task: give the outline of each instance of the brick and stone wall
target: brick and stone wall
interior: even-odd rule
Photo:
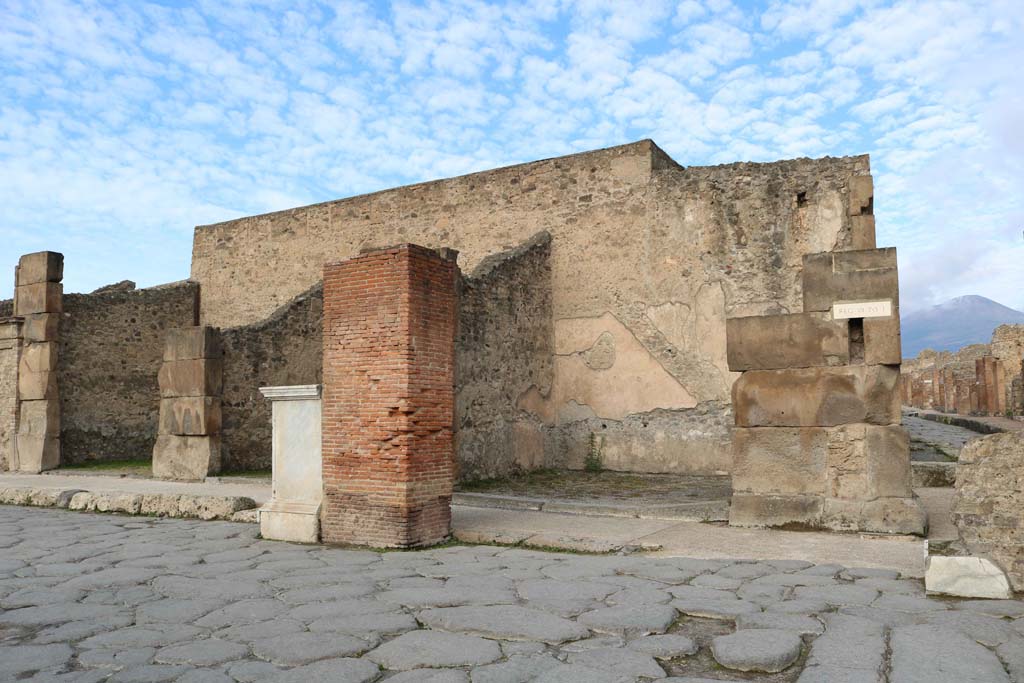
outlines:
[[[259,392],[260,387],[311,385],[321,384],[323,292],[320,283],[286,304],[265,320],[253,324],[221,330],[224,353],[224,379],[222,401],[223,421],[221,437],[222,469],[228,471],[269,469],[271,465],[271,405]]]
[[[58,369],[61,403],[63,462],[68,463],[150,458],[156,438],[160,396],[157,379],[162,360],[166,333],[169,329],[193,325],[196,319],[199,286],[189,281],[138,290],[125,288],[88,294],[68,294],[64,296],[64,312],[60,327],[60,361]]]
[[[458,271],[453,253],[438,252],[407,244],[324,266],[324,340],[322,423],[324,501],[321,522],[322,541],[385,547],[412,547],[438,543],[449,536],[450,506],[454,469],[453,431]]]
[[[995,562],[1006,572],[1014,591],[1024,591],[1024,521],[1021,516],[1024,509],[1024,489],[1021,485],[1021,474],[1024,470],[1024,437],[1019,433],[1007,432],[969,441],[962,449],[957,466],[956,485],[956,496],[952,512],[952,518],[958,530],[961,543],[968,554],[986,557]]]
[[[519,247],[484,260],[462,283],[459,302],[459,328],[456,347],[456,447],[460,479],[471,479],[505,476],[544,466],[544,424],[518,405],[519,398],[533,386],[548,391],[552,384],[553,324],[551,305],[550,234],[541,233]]]
[[[551,233],[551,303],[554,333],[551,388],[534,384],[519,398],[519,407],[545,426],[545,462],[579,467],[597,435],[601,439],[605,464],[613,469],[707,473],[729,471],[729,390],[736,376],[728,371],[725,355],[725,317],[801,310],[800,264],[803,254],[873,246],[872,194],[867,156],[684,169],[649,141],[526,164],[198,228],[194,237],[192,277],[203,285],[202,322],[222,327],[256,323],[321,280],[320,264],[357,255],[364,248],[409,240],[432,247],[450,246],[460,251],[462,269],[470,273],[487,257],[522,243],[541,230]]]
[[[21,343],[21,319],[0,316],[0,472],[11,469],[17,429],[17,373]]]

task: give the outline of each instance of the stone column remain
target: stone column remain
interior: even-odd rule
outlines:
[[[321,503],[323,498],[321,416],[321,394],[319,385],[263,387],[259,390],[272,404],[272,499],[260,509],[260,534],[266,539],[313,543],[319,541]]]
[[[454,362],[458,271],[453,250],[435,251],[408,243],[324,266],[323,439],[324,507],[321,520],[322,541],[330,543],[348,543],[379,547],[416,547],[439,543],[449,537],[453,478]]]
[[[727,319],[729,369],[743,373],[733,386],[734,430],[733,494],[729,524],[741,526],[788,526],[889,533],[924,533],[925,513],[911,491],[909,437],[900,424],[900,343],[896,257],[894,248],[805,255],[803,275],[804,313]],[[911,381],[912,398],[917,402],[924,386],[917,380]]]
[[[59,467],[61,459],[60,436],[60,408],[57,375],[59,321],[62,311],[62,295],[63,255],[55,252],[39,252],[22,256],[17,267],[14,303],[14,315],[21,318],[23,343],[18,366],[18,428],[15,451],[18,471],[35,473]]]
[[[181,480],[201,480],[220,471],[221,463],[220,440],[223,354],[218,330],[210,327],[189,327],[168,330],[163,360],[158,376],[161,397],[157,440],[154,448],[152,462],[153,475],[158,478]]]

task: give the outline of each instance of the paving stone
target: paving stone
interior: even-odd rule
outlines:
[[[526,607],[511,605],[443,608],[423,611],[418,616],[420,621],[432,627],[450,631],[456,631],[509,640],[532,640],[554,644],[588,637],[589,631],[584,626],[560,617]]]
[[[493,662],[501,658],[501,650],[497,643],[470,635],[420,630],[403,634],[369,652],[364,658],[393,670],[406,670],[424,667],[444,667],[477,666]]]
[[[722,578],[743,580],[745,581],[778,572],[778,568],[768,564],[756,563],[737,563],[720,569],[713,575]]]
[[[821,600],[813,599],[790,599],[770,604],[765,609],[765,611],[777,613],[811,615],[817,614],[829,611],[830,607],[827,603]]]
[[[264,622],[260,622],[230,627],[216,631],[214,637],[225,640],[249,644],[270,638],[305,631],[305,625],[297,621],[284,618],[280,618]]]
[[[129,666],[136,666],[151,663],[157,649],[150,647],[143,648],[109,649],[100,649],[86,650],[78,654],[77,660],[80,665],[87,668],[102,668],[119,670]]]
[[[44,645],[14,645],[0,646],[0,680],[16,680],[23,677],[27,674],[38,670],[64,666],[70,660],[74,653],[70,646],[64,643]]]
[[[580,581],[567,581],[550,579],[520,581],[516,591],[522,599],[529,601],[536,600],[603,600],[617,590],[616,586],[603,583]]]
[[[72,642],[105,632],[129,626],[134,621],[130,615],[124,615],[118,618],[114,618],[104,621],[84,621],[72,622],[47,628],[39,632],[33,640],[33,644],[42,644]]]
[[[769,629],[752,629],[739,631],[729,635],[715,637],[711,643],[711,650],[716,662],[727,668],[746,672],[755,671],[773,673],[782,671],[790,666],[799,658],[802,648],[802,641],[798,635],[789,631]]]
[[[267,680],[273,683],[367,683],[376,679],[380,676],[380,669],[371,662],[364,659],[341,658],[324,660],[282,672]]]
[[[78,647],[87,648],[115,648],[160,647],[189,641],[204,633],[202,629],[186,625],[153,624],[142,626],[133,626],[95,635],[80,642]]]
[[[546,650],[547,646],[543,643],[524,641],[502,641],[500,644],[503,654],[507,657],[515,655],[530,655],[542,653]]]
[[[895,628],[890,639],[892,653],[890,683],[1009,683],[1010,679],[996,655],[981,645],[954,630],[926,625]]]
[[[954,609],[972,611],[995,616],[1016,618],[1017,617],[1024,617],[1024,601],[1012,600],[963,600],[954,602]]]
[[[871,605],[873,608],[915,613],[944,610],[948,608],[946,604],[940,601],[926,598],[927,597],[899,594],[883,594]]]
[[[247,624],[265,621],[278,616],[288,609],[286,605],[274,599],[257,599],[255,600],[241,600],[216,610],[205,616],[195,620],[197,626],[208,628],[219,628],[243,624]]]
[[[370,595],[378,591],[373,583],[352,583],[295,589],[284,592],[276,597],[283,602],[294,605],[305,604],[311,602],[357,598]]]
[[[71,621],[99,621],[109,619],[117,619],[125,615],[126,611],[120,607],[108,605],[77,604],[61,604],[21,608],[0,613],[0,623],[24,626],[39,627],[65,623]]]
[[[526,683],[533,680],[546,671],[561,665],[559,661],[549,654],[537,654],[535,655],[515,655],[510,657],[505,661],[486,665],[474,668],[471,672],[471,683]]]
[[[211,638],[165,647],[156,652],[154,659],[157,663],[168,664],[188,664],[196,666],[210,666],[242,658],[249,655],[249,647],[238,643]]]
[[[224,673],[219,671],[208,669],[198,669],[188,672],[176,680],[176,683],[235,683],[235,680]]]
[[[885,633],[883,625],[859,617],[831,614],[825,617],[826,632],[812,642],[805,668],[798,681],[831,682],[835,681],[868,682],[880,682],[886,650]]]
[[[857,580],[856,585],[874,588],[884,593],[896,593],[916,595],[922,595],[926,592],[923,585],[920,581],[904,579],[866,578]]]
[[[678,614],[674,608],[666,605],[642,605],[633,607],[623,606],[610,607],[583,613],[578,617],[577,622],[596,632],[617,634],[631,637],[635,637],[657,633],[664,633],[675,620]]]
[[[668,587],[667,591],[677,598],[688,599],[733,600],[737,599],[735,592],[730,590],[724,590],[707,587],[688,585]]]
[[[695,577],[690,583],[691,586],[697,586],[730,591],[738,589],[742,586],[744,581],[740,579],[729,578],[715,574],[708,574]]]
[[[155,665],[145,665],[127,668],[116,673],[109,679],[113,683],[162,683],[166,681],[173,681],[191,670],[191,667],[180,665],[167,665],[157,664]]]
[[[536,683],[623,683],[624,678],[620,675],[613,672],[604,671],[580,665],[559,665],[543,672],[535,679]],[[627,677],[626,681],[633,680]]]
[[[1002,661],[1011,678],[1014,683],[1019,683],[1024,680],[1024,638],[1016,638],[1003,643],[996,647],[996,654]]]
[[[746,583],[739,588],[736,592],[737,597],[741,599],[756,602],[765,606],[781,601],[791,594],[792,588],[783,586],[756,584]]]
[[[658,605],[668,603],[674,597],[666,591],[654,588],[644,587],[638,588],[627,588],[616,592],[608,596],[606,599],[607,604],[614,606]]]
[[[802,560],[768,560],[763,563],[773,567],[780,572],[796,572],[813,566],[813,563]]]
[[[0,608],[10,610],[24,607],[46,605],[62,603],[75,603],[85,595],[85,591],[81,589],[65,588],[58,588],[54,587],[41,590],[29,589],[22,589],[9,594],[0,600]]]
[[[666,634],[662,635],[652,635],[643,637],[630,641],[627,646],[628,648],[654,657],[658,659],[673,659],[693,655],[699,650],[698,645],[688,637],[676,634]]]
[[[799,586],[794,589],[794,595],[795,599],[820,600],[831,606],[853,606],[870,604],[879,596],[879,592],[874,588],[852,584],[846,584],[826,587]]]
[[[623,637],[615,635],[598,635],[592,637],[565,643],[559,646],[559,650],[564,653],[573,652],[580,652],[592,649],[596,649],[614,647],[623,647],[626,641]]]
[[[202,600],[186,600],[174,598],[166,598],[140,605],[136,611],[136,621],[140,624],[152,622],[186,623],[191,622],[221,607],[223,603],[218,601]]]
[[[837,614],[859,617],[890,628],[901,626],[918,625],[927,622],[929,616],[933,614],[939,614],[943,612],[908,612],[860,606],[861,607],[844,607],[837,610]]]
[[[368,650],[377,643],[375,638],[372,642],[353,636],[331,633],[317,633],[301,632],[281,635],[256,641],[252,645],[253,654],[262,659],[278,665],[287,666],[297,666],[324,659],[356,656]]]
[[[468,675],[463,671],[456,669],[416,669],[397,674],[387,679],[390,683],[469,683],[470,679]]]
[[[794,573],[792,574],[775,574],[767,575],[751,580],[755,584],[787,586],[793,587],[798,586],[833,586],[840,583],[829,575],[812,575],[806,574]]]
[[[733,620],[741,614],[756,613],[761,611],[761,607],[753,602],[735,599],[731,600],[700,598],[675,599],[670,605],[682,613],[691,616],[725,620]]]
[[[842,575],[851,579],[871,579],[894,580],[898,579],[900,575],[897,570],[878,568],[855,568],[847,568]]]
[[[267,662],[251,660],[246,660],[226,665],[227,674],[241,683],[252,683],[274,677],[282,671],[280,668]]]
[[[567,658],[569,663],[630,677],[659,678],[666,678],[666,673],[657,663],[652,656],[638,651],[624,650],[620,648],[607,648],[583,651],[578,653],[570,653]]]
[[[402,612],[385,612],[360,615],[347,615],[324,617],[310,623],[307,628],[313,632],[324,632],[345,633],[353,635],[360,635],[368,633],[375,633],[385,635],[394,635],[417,629],[418,625],[415,619],[409,614]]]
[[[471,605],[515,604],[518,600],[512,590],[493,590],[482,588],[455,588],[447,587],[436,589],[406,589],[387,591],[378,594],[377,598],[382,601],[415,609],[434,607],[449,607]]]
[[[753,613],[751,614],[744,614],[737,617],[736,624],[738,629],[767,629],[784,630],[804,635],[818,636],[824,632],[824,625],[818,620],[809,616],[791,614],[771,613]]]

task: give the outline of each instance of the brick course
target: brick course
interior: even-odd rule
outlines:
[[[454,418],[454,350],[457,314],[457,267],[452,253],[407,244],[368,253],[347,261],[324,266],[323,455],[324,503],[322,517],[322,539],[329,543],[347,543],[379,547],[415,547],[439,543],[449,536],[451,491],[454,472],[453,422]]]

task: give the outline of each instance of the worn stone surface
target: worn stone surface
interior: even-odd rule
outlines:
[[[925,577],[926,587],[928,592],[972,598],[1007,599],[1012,598],[1012,591],[1005,573],[988,559],[976,557],[954,557],[932,556],[928,560]]]
[[[366,658],[388,669],[401,671],[423,667],[437,668],[488,664],[501,658],[501,650],[497,643],[476,636],[430,631],[415,631],[403,634],[368,653]]]
[[[927,625],[896,627],[891,634],[892,664],[889,680],[893,683],[931,683],[937,681],[959,681],[975,683],[1009,683],[1010,679],[996,654],[961,633],[944,628]]]
[[[799,636],[793,632],[775,629],[752,629],[738,631],[732,635],[718,636],[712,641],[711,648],[716,661],[724,667],[741,671],[777,672],[786,669],[796,661],[802,649],[802,642]]]
[[[1024,526],[1024,488],[1021,484],[1021,474],[1024,470],[1024,432],[998,434],[971,441],[962,449],[957,468],[956,495],[952,513],[960,538],[968,553],[990,559],[1007,574],[1012,588],[1018,591],[1024,590],[1024,535],[1020,532]]]

